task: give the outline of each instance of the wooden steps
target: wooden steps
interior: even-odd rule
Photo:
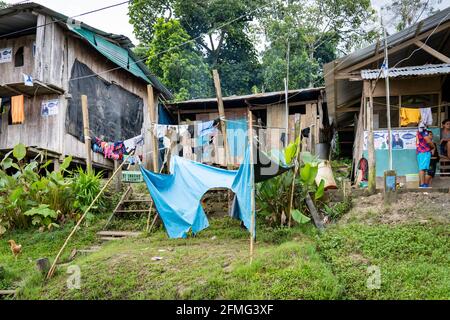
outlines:
[[[101,231],[97,233],[97,235],[101,241],[105,242],[110,241],[115,241],[120,240],[131,237],[137,237],[142,234],[139,232],[119,231]]]
[[[148,197],[148,194],[136,194],[134,199],[132,199],[133,194],[133,190],[130,185],[122,196],[119,202],[105,224],[104,229],[106,230],[115,215],[139,215],[146,214],[150,216],[153,205],[152,199]]]
[[[115,212],[116,214],[121,213],[130,213],[128,214],[137,213],[148,213],[149,210],[148,209],[146,210],[142,210],[138,209],[140,210],[118,210]]]

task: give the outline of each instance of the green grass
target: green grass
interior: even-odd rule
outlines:
[[[9,234],[0,241],[12,236],[24,245],[24,252],[16,263],[12,257],[6,244],[0,246],[0,264],[6,268],[7,273],[5,279],[0,281],[1,289],[19,284],[22,289],[18,297],[26,299],[449,299],[450,295],[450,230],[447,223],[432,221],[425,224],[412,221],[393,225],[378,223],[368,225],[362,219],[336,223],[328,227],[325,232],[318,233],[312,225],[290,228],[267,228],[258,218],[257,239],[253,263],[249,265],[249,234],[237,221],[226,218],[210,218],[210,227],[194,237],[186,239],[168,239],[163,229],[159,228],[152,235],[105,244],[100,251],[89,255],[79,256],[69,265],[79,265],[81,272],[81,290],[68,290],[66,283],[68,277],[67,266],[59,268],[54,278],[45,284],[35,269],[34,260],[43,256],[53,258],[61,245],[70,228],[44,233],[26,231]],[[63,258],[67,258],[72,248],[88,247],[95,242],[95,232],[105,221],[100,221],[90,227],[81,229],[70,243]],[[377,266],[381,273],[381,285],[379,289],[372,290],[367,287],[368,266]],[[162,256],[162,261],[152,261],[154,256]],[[373,212],[368,218],[373,219],[379,213]]]

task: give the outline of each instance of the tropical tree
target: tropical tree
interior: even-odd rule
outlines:
[[[323,83],[322,67],[324,63],[334,60],[338,55],[346,53],[360,46],[365,42],[370,41],[376,35],[375,31],[366,32],[365,28],[369,22],[374,21],[374,11],[371,7],[369,0],[357,0],[353,1],[345,0],[292,0],[288,1],[278,0],[272,2],[271,6],[266,9],[260,19],[260,26],[267,40],[267,44],[263,54],[263,85],[268,90],[280,90],[284,89],[283,79],[288,76],[289,80],[289,87],[299,88],[316,86]]]
[[[166,22],[173,18],[178,20],[183,28],[195,43],[195,47],[202,55],[210,69],[218,68],[221,75],[222,89],[224,95],[248,93],[254,85],[258,84],[259,66],[257,53],[251,40],[250,34],[251,22],[260,10],[260,6],[265,0],[194,0],[190,1],[178,0],[135,0],[130,3],[129,8],[130,21],[134,26],[135,34],[143,46],[148,46],[155,36],[158,18],[164,18]]]
[[[383,12],[388,12],[392,15],[396,30],[400,31],[414,24],[420,20],[425,18],[435,12],[435,7],[443,1],[441,0],[394,0],[389,4],[383,7]]]
[[[161,79],[164,84],[172,90],[177,101],[211,95],[213,86],[211,77],[208,68],[201,55],[196,50],[190,37],[180,24],[179,20],[173,19],[166,20],[163,18],[158,18],[154,26],[153,38],[150,42],[146,54],[148,58],[147,63],[148,67]]]

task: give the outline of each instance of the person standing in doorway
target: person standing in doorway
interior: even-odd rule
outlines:
[[[420,182],[419,187],[422,188],[428,188],[429,186],[425,181],[427,171],[429,170],[431,157],[431,151],[434,146],[430,136],[426,128],[425,124],[420,123],[416,136],[416,150],[419,172],[419,178]]]

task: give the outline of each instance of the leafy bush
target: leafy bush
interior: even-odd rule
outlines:
[[[287,219],[291,195],[291,190],[294,177],[294,172],[291,170],[281,175],[265,181],[257,185],[256,196],[257,203],[260,213],[264,215],[271,225],[277,224],[284,225]],[[320,199],[324,193],[324,183],[323,179],[317,188],[315,182],[318,171],[318,164],[315,162],[305,162],[300,169],[300,174],[295,178],[294,187],[294,198],[292,212],[292,218],[298,223],[303,224],[309,222],[310,218],[306,216],[306,208],[304,202],[308,194],[313,192],[315,200]],[[299,150],[298,139],[284,150],[284,156],[287,163],[293,163],[297,158]]]
[[[78,168],[74,174],[72,178],[72,191],[74,195],[75,200],[73,204],[73,208],[80,213],[84,212],[92,202],[97,195],[101,189],[101,181],[102,173],[86,172],[81,168]],[[95,206],[92,208],[91,212],[95,212],[98,207],[104,207],[104,198],[100,197],[97,201]],[[93,215],[88,213],[87,220],[92,219]]]
[[[54,222],[57,218],[59,214],[55,211],[49,208],[49,205],[45,205],[41,204],[39,207],[31,209],[24,213],[25,216],[31,216],[32,218],[32,225],[37,225],[41,226],[41,228],[45,227],[49,229],[49,230],[53,227],[59,227],[57,226],[59,225]]]
[[[12,228],[27,228],[31,225],[38,226],[42,229],[50,229],[71,217],[76,219],[88,206],[101,189],[101,174],[86,173],[81,169],[71,176],[67,170],[71,163],[73,157],[66,157],[58,169],[51,172],[47,169],[51,161],[43,163],[43,156],[39,155],[27,163],[25,162],[26,148],[23,144],[19,144],[12,151],[7,154],[0,163],[0,208],[0,235]],[[98,204],[102,205],[102,199]]]

